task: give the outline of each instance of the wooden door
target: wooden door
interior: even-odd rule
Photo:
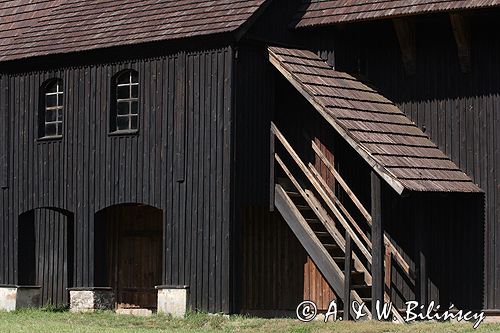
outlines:
[[[160,210],[145,206],[128,206],[120,208],[115,221],[114,262],[112,267],[114,283],[112,283],[115,291],[118,308],[147,308],[152,309],[157,307],[157,293],[155,286],[160,285],[162,280],[162,214]]]

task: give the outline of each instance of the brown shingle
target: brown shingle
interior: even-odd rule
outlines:
[[[197,0],[73,0],[18,0],[0,3],[0,61],[60,53],[64,53],[124,45],[126,45],[235,31],[251,18],[266,0],[215,0],[211,1]]]
[[[277,68],[325,118],[385,180],[400,193],[405,189],[415,191],[460,192],[481,192],[480,188],[464,173],[395,105],[389,100],[347,73],[335,71],[316,55],[308,51],[270,47],[269,52],[271,61]],[[311,75],[303,73],[315,73]]]
[[[474,0],[470,1],[458,0],[414,0],[410,1],[404,0],[367,0],[363,1],[357,0],[304,0],[297,13],[292,25],[296,27],[306,27],[374,19],[418,14],[436,12],[491,7],[500,5],[500,0]]]

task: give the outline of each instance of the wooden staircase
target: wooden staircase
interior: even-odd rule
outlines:
[[[372,319],[372,277],[369,268],[372,264],[372,246],[370,238],[366,234],[311,163],[305,164],[276,126],[271,124],[271,135],[271,208],[278,210],[344,306],[344,313],[349,312],[351,318],[355,315],[350,303],[354,301],[363,304],[364,319]],[[389,295],[392,263],[393,257],[403,271],[410,275],[409,266],[384,234],[385,260],[384,266],[386,290],[383,301],[390,301]],[[365,219],[366,223],[371,224],[371,216],[313,141],[311,141],[311,148],[329,169],[336,181],[344,190]],[[393,305],[392,312],[395,320],[403,323],[403,319]],[[285,177],[275,177],[275,164],[279,167]]]

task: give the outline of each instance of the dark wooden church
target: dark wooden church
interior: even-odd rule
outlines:
[[[500,36],[500,1],[449,1],[219,0],[139,1],[65,0],[19,0],[0,3],[0,289],[34,290],[39,304],[69,305],[71,291],[106,292],[113,296],[112,306],[118,309],[160,309],[160,293],[186,289],[187,308],[211,312],[281,315],[294,312],[300,301],[313,300],[324,311],[333,299],[344,305],[354,300],[363,302],[369,315],[376,300],[393,301],[397,318],[406,301],[435,302],[446,308],[485,310],[492,315],[500,315]]]

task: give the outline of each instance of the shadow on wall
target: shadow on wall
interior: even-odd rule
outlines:
[[[112,287],[115,295],[118,308],[134,308],[157,309],[157,292],[154,286],[163,285],[163,210],[143,204],[121,204],[108,207],[96,213],[95,224],[95,285],[99,287]]]
[[[415,300],[425,303],[433,301],[445,310],[452,304],[458,309],[471,310],[483,309],[484,281],[484,194],[461,194],[413,193],[408,197],[400,198],[387,187],[384,199],[384,226],[389,235],[413,265],[416,277],[413,281],[408,282],[398,270],[393,271],[394,284],[391,291],[397,306],[401,307],[405,301]],[[421,282],[419,277],[422,273],[427,275],[427,281]]]

